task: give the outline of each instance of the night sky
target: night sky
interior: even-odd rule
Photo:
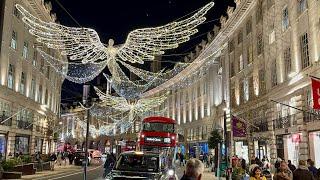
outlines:
[[[200,8],[211,1],[209,0],[126,0],[128,1],[120,0],[64,0],[51,0],[53,6],[53,10],[57,15],[59,21],[62,25],[80,27],[63,9],[59,4],[60,3],[74,18],[82,27],[87,27],[95,29],[98,33],[102,42],[107,43],[109,38],[115,39],[115,44],[121,44],[125,42],[128,33],[134,29],[158,26],[166,24],[192,12]],[[215,24],[219,25],[219,19],[222,14],[226,14],[225,12],[228,6],[235,6],[233,0],[215,0],[215,6],[207,13],[207,23],[200,25],[198,33],[191,37],[191,41],[185,43],[178,48],[167,52],[166,55],[175,54],[183,54],[192,51],[198,43],[200,43],[202,39],[206,39],[206,32],[211,31]],[[82,86],[65,80],[62,90],[62,102],[71,102],[75,100],[75,97],[81,97],[82,93]],[[166,56],[161,59],[172,61],[182,61],[183,56]],[[94,80],[91,84],[95,84]]]

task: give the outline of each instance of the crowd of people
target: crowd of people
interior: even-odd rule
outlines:
[[[232,180],[263,180],[272,179],[272,174],[274,180],[320,180],[320,167],[318,170],[314,165],[316,164],[310,159],[306,160],[299,160],[297,168],[289,159],[288,162],[279,158],[278,158],[274,164],[271,164],[268,158],[264,157],[261,161],[259,158],[251,158],[250,162],[248,165],[245,160],[241,158],[234,157],[232,160]]]

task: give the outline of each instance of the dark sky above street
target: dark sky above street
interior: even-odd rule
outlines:
[[[57,15],[59,21],[62,25],[80,27],[66,12],[67,10],[77,22],[83,27],[87,27],[95,29],[98,33],[102,42],[107,43],[109,38],[115,39],[115,44],[120,44],[125,42],[128,33],[133,30],[138,28],[142,28],[160,26],[173,21],[179,18],[195,11],[211,1],[209,0],[125,0],[69,0],[51,0],[53,6],[53,10]],[[228,6],[234,6],[233,0],[215,0],[215,6],[207,13],[207,23],[205,23],[199,27],[199,31],[196,35],[192,36],[190,41],[173,50],[166,53],[167,55],[174,54],[184,54],[193,50],[197,44],[201,42],[202,39],[206,39],[206,32],[211,31],[214,25],[219,23],[219,19],[222,14],[226,14],[225,12]],[[78,85],[65,80],[62,92],[62,102],[69,102],[74,100],[72,97],[81,96],[82,85]],[[183,56],[167,56],[162,59],[164,60],[175,61],[182,61]]]

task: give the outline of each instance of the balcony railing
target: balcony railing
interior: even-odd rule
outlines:
[[[0,125],[9,126],[13,125],[12,124],[12,118],[10,118],[6,116],[2,115],[1,117],[0,115]]]
[[[31,130],[33,125],[32,124],[31,122],[23,121],[19,121],[18,119],[17,124],[18,128],[22,129]]]
[[[260,122],[257,123],[257,121],[254,125],[258,128],[253,128],[253,132],[265,132],[269,130],[268,127],[268,122],[264,121],[260,121]]]
[[[298,125],[297,124],[296,116],[294,115],[287,115],[289,116],[281,117],[278,118],[274,120],[273,119],[273,123],[274,129],[279,129],[288,128],[294,125]]]
[[[303,115],[303,120],[305,123],[317,121],[320,121],[320,112],[311,112],[313,113],[308,112],[304,112]]]

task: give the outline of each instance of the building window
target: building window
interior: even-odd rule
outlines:
[[[244,84],[245,84],[243,79],[239,81],[239,92],[240,90],[239,95],[240,99],[239,97],[240,100],[239,103],[240,105],[243,101],[244,103],[244,93],[245,95],[244,90]]]
[[[252,31],[252,23],[251,18],[247,21],[246,26],[246,31],[247,35],[251,33]]]
[[[41,58],[40,63],[40,70],[43,74],[44,73],[45,63],[43,58]]]
[[[48,90],[46,88],[45,95],[45,104],[48,105]],[[162,109],[161,106],[160,109]],[[162,105],[164,105],[163,103]]]
[[[234,41],[232,39],[229,43],[229,53],[233,52],[234,50]]]
[[[13,13],[15,17],[20,18],[20,13],[18,9],[14,6]]]
[[[308,41],[308,34],[306,33],[304,34],[300,37],[301,56],[302,64],[302,69],[306,68],[306,67],[310,66],[309,56]]]
[[[23,50],[22,54],[24,59],[27,59],[28,57],[28,42],[24,42]]]
[[[25,93],[25,87],[26,79],[25,74],[23,71],[21,74],[20,89],[20,93],[23,94]]]
[[[284,51],[284,56],[285,70],[285,74],[288,76],[291,71],[291,65],[292,67],[291,62],[291,53],[290,46],[288,49],[287,47]]]
[[[251,64],[253,61],[253,56],[252,47],[250,44],[247,48],[247,54],[248,58],[247,56],[248,60],[248,64]]]
[[[30,96],[33,100],[35,97],[35,93],[36,83],[34,78],[32,78],[31,83],[31,87]]]
[[[288,7],[286,7],[283,9],[282,18],[282,24],[283,30],[284,30],[288,29],[289,25],[289,20]]]
[[[263,53],[263,37],[262,33],[259,33],[257,37],[257,54],[259,55]]]
[[[239,61],[240,71],[244,69],[244,65],[242,53],[239,58]]]
[[[33,59],[32,64],[35,68],[37,65],[37,52],[35,49],[33,53]]]
[[[247,99],[253,99],[254,97],[254,80],[252,75],[249,79],[249,98]]]
[[[16,153],[18,154],[20,153],[25,154],[29,154],[29,137],[20,137],[16,136],[15,139],[15,155]]]
[[[17,49],[17,32],[16,31],[12,31],[12,35],[10,47],[14,49]]]
[[[238,34],[238,44],[242,43],[243,39],[243,35],[241,29]]]
[[[245,101],[248,101],[249,99],[249,86],[248,79],[246,78],[244,78],[243,83],[243,94],[244,92],[243,96]]]
[[[231,89],[231,93],[230,91],[231,95],[231,105],[232,107],[236,107],[236,102],[235,89],[233,86]]]
[[[9,66],[8,77],[8,84],[7,84],[10,89],[13,89],[14,81],[14,65],[10,64]]]
[[[275,31],[273,30],[269,35],[269,44],[272,44],[275,40]]]
[[[232,78],[235,74],[234,68],[234,64],[232,61],[230,64],[230,74]]]
[[[261,0],[258,4],[257,10],[256,13],[257,25],[261,20],[262,22],[263,15],[262,2]]]
[[[275,59],[271,65],[271,81],[272,87],[276,86],[277,84],[277,67]]]
[[[298,0],[298,13],[301,13],[305,11],[307,7],[307,1],[305,0]]]
[[[42,103],[42,87],[40,84],[38,94],[38,102],[41,103]]]
[[[50,68],[51,67],[47,66],[46,71],[46,76],[49,80],[50,74]]]

